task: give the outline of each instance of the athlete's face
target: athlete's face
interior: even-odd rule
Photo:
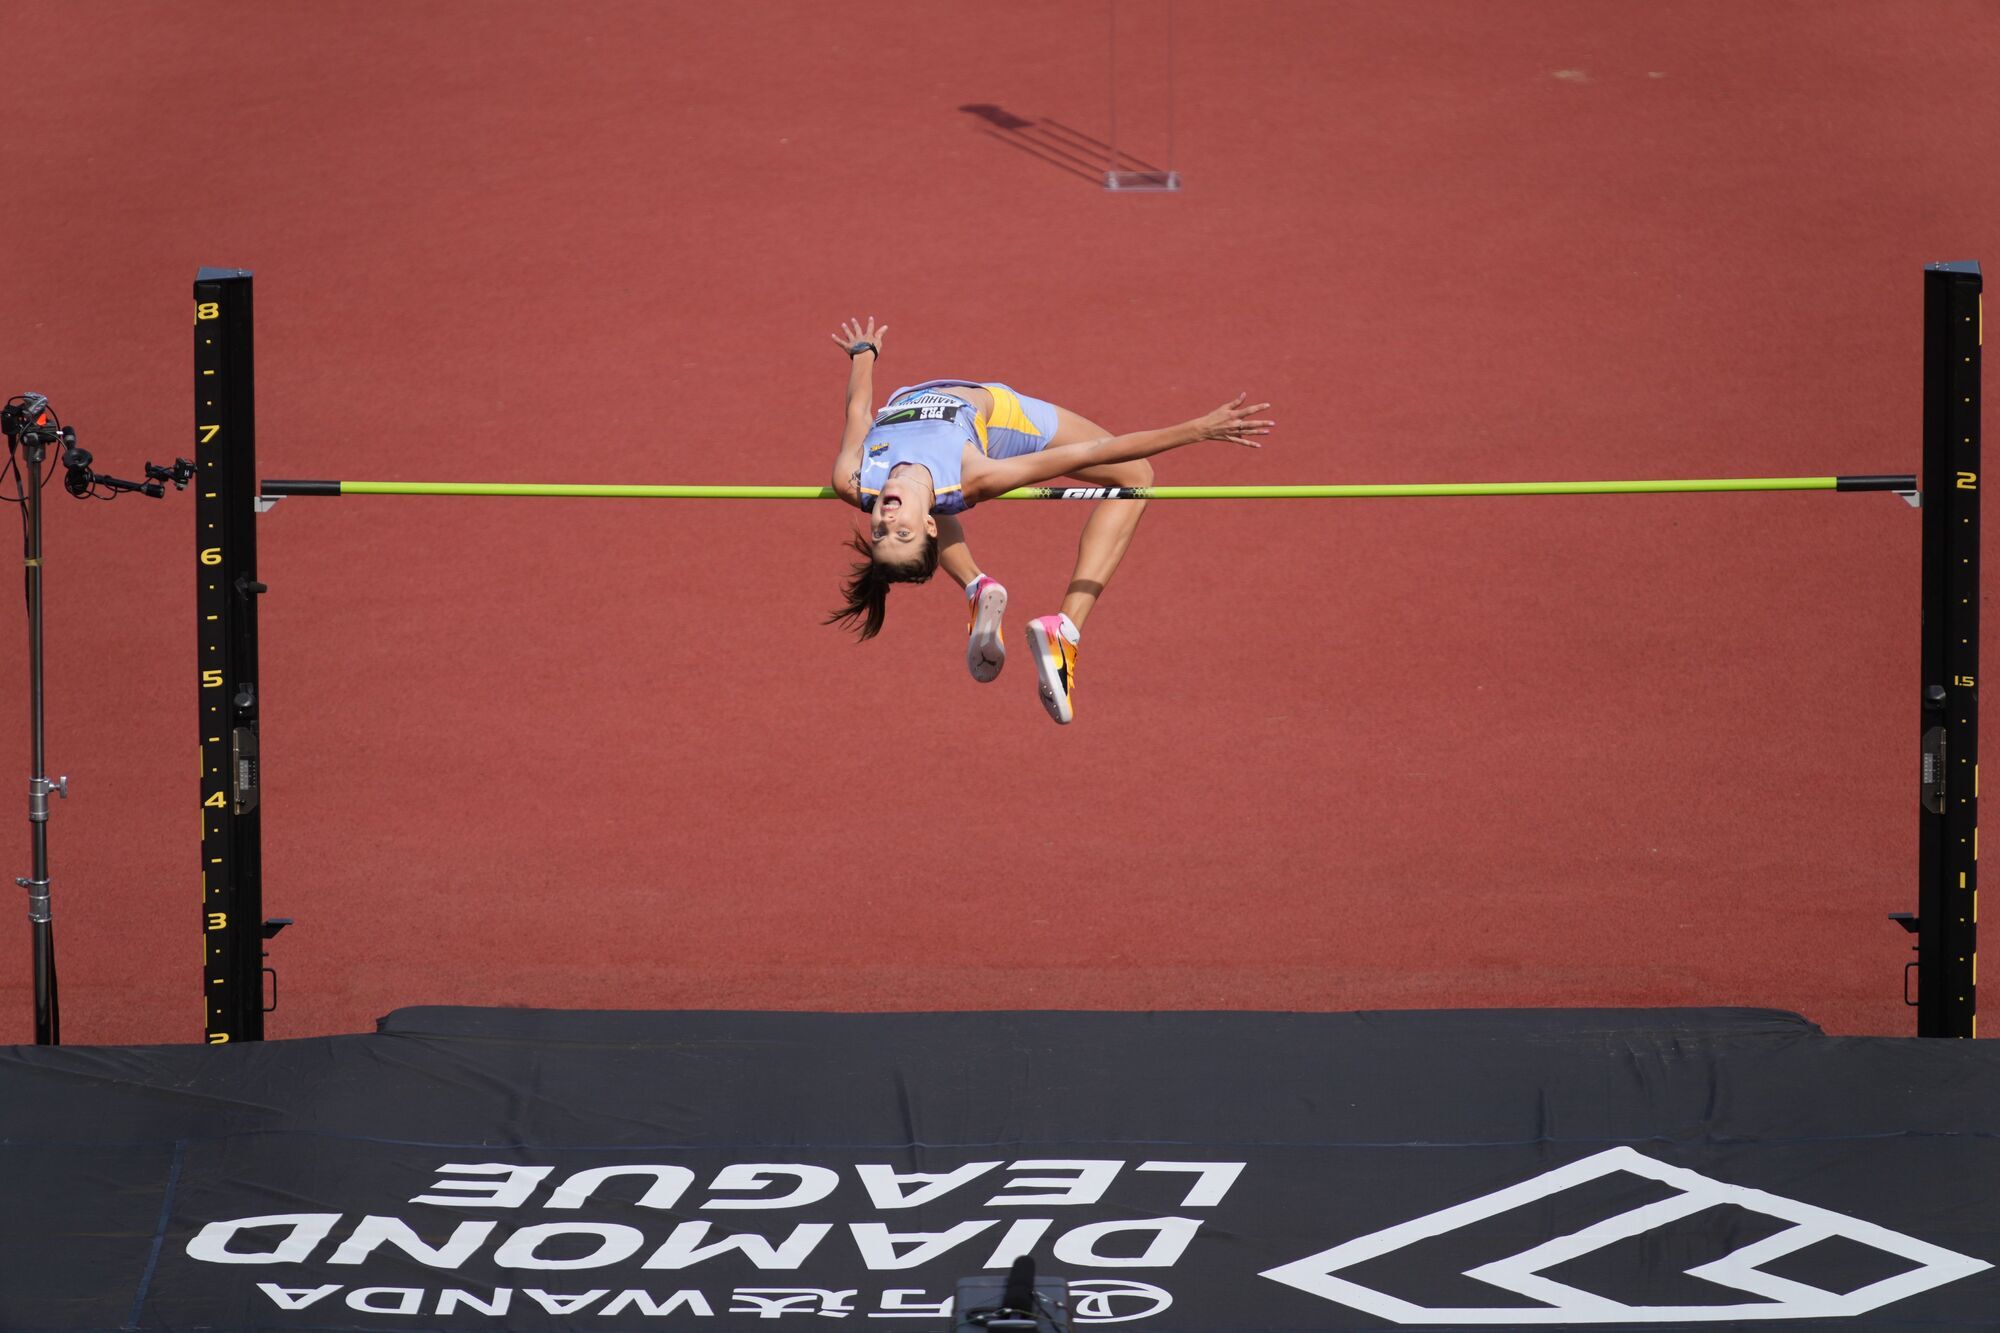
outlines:
[[[920,556],[927,539],[937,535],[937,524],[929,512],[934,494],[920,469],[899,470],[886,479],[871,511],[870,534],[877,562],[901,565],[915,562]]]

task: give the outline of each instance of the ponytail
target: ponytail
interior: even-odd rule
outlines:
[[[853,629],[859,641],[866,641],[879,633],[885,620],[889,586],[894,583],[923,583],[931,578],[938,566],[938,540],[934,537],[927,538],[918,560],[904,566],[875,560],[875,548],[863,532],[856,530],[849,534],[847,546],[862,557],[853,567],[844,587],[846,604],[822,622]]]

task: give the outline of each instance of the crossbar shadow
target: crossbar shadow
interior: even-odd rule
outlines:
[[[1018,116],[995,104],[967,104],[958,109],[981,123],[982,132],[1069,174],[1103,186],[1109,171],[1164,174],[1161,168],[1048,116],[1037,119]]]

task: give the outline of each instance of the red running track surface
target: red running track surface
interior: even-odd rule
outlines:
[[[32,0],[13,8],[8,47],[43,73],[8,97],[0,387],[46,391],[109,473],[189,451],[189,282],[204,263],[256,270],[261,447],[266,476],[819,483],[837,439],[844,362],[826,336],[848,314],[887,320],[886,385],[957,373],[1002,379],[1122,430],[1169,424],[1245,389],[1276,402],[1281,428],[1261,453],[1210,445],[1159,460],[1173,483],[1547,479],[1909,471],[1917,468],[1921,265],[1996,256],[1997,12],[1986,6],[1182,3],[1178,17],[1177,195],[1110,196],[1048,144],[1105,134],[1105,11],[1099,4],[145,4]],[[896,592],[883,638],[858,648],[830,629],[846,518],[831,505],[290,500],[262,522],[267,912],[300,921],[272,946],[284,987],[271,1036],[350,1031],[403,1004],[866,1009],[1761,1005],[1795,1009],[1839,1033],[1909,1033],[1897,986],[1908,943],[1883,917],[1915,906],[1918,523],[1885,495],[1156,505],[1085,639],[1077,725],[1050,725],[1022,661],[982,688],[961,667],[962,607],[944,586]],[[58,495],[47,533],[51,769],[76,779],[49,826],[67,1041],[191,1041],[200,1031],[190,500],[82,507]],[[1060,599],[1082,511],[1052,504],[974,514],[973,547],[1014,593],[1010,643]],[[0,1039],[31,1038],[24,912],[0,925]],[[1121,112],[1132,151],[1147,157],[1151,88],[1135,69]],[[7,761],[28,770],[24,706]]]

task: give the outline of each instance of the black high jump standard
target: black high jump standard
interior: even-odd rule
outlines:
[[[202,268],[194,285],[197,608],[201,741],[203,992],[207,1043],[262,1039],[266,1008],[264,943],[282,922],[264,919],[262,898],[257,597],[266,589],[258,579],[255,536],[258,497],[252,342],[252,274],[240,269]],[[1922,595],[1918,911],[1896,916],[1916,937],[1916,959],[1905,972],[1905,1000],[1918,1010],[1918,1036],[1976,1036],[1977,709],[1982,278],[1976,262],[1930,264],[1925,270],[1922,499]],[[1840,478],[1840,489],[1882,489],[1892,478]]]

